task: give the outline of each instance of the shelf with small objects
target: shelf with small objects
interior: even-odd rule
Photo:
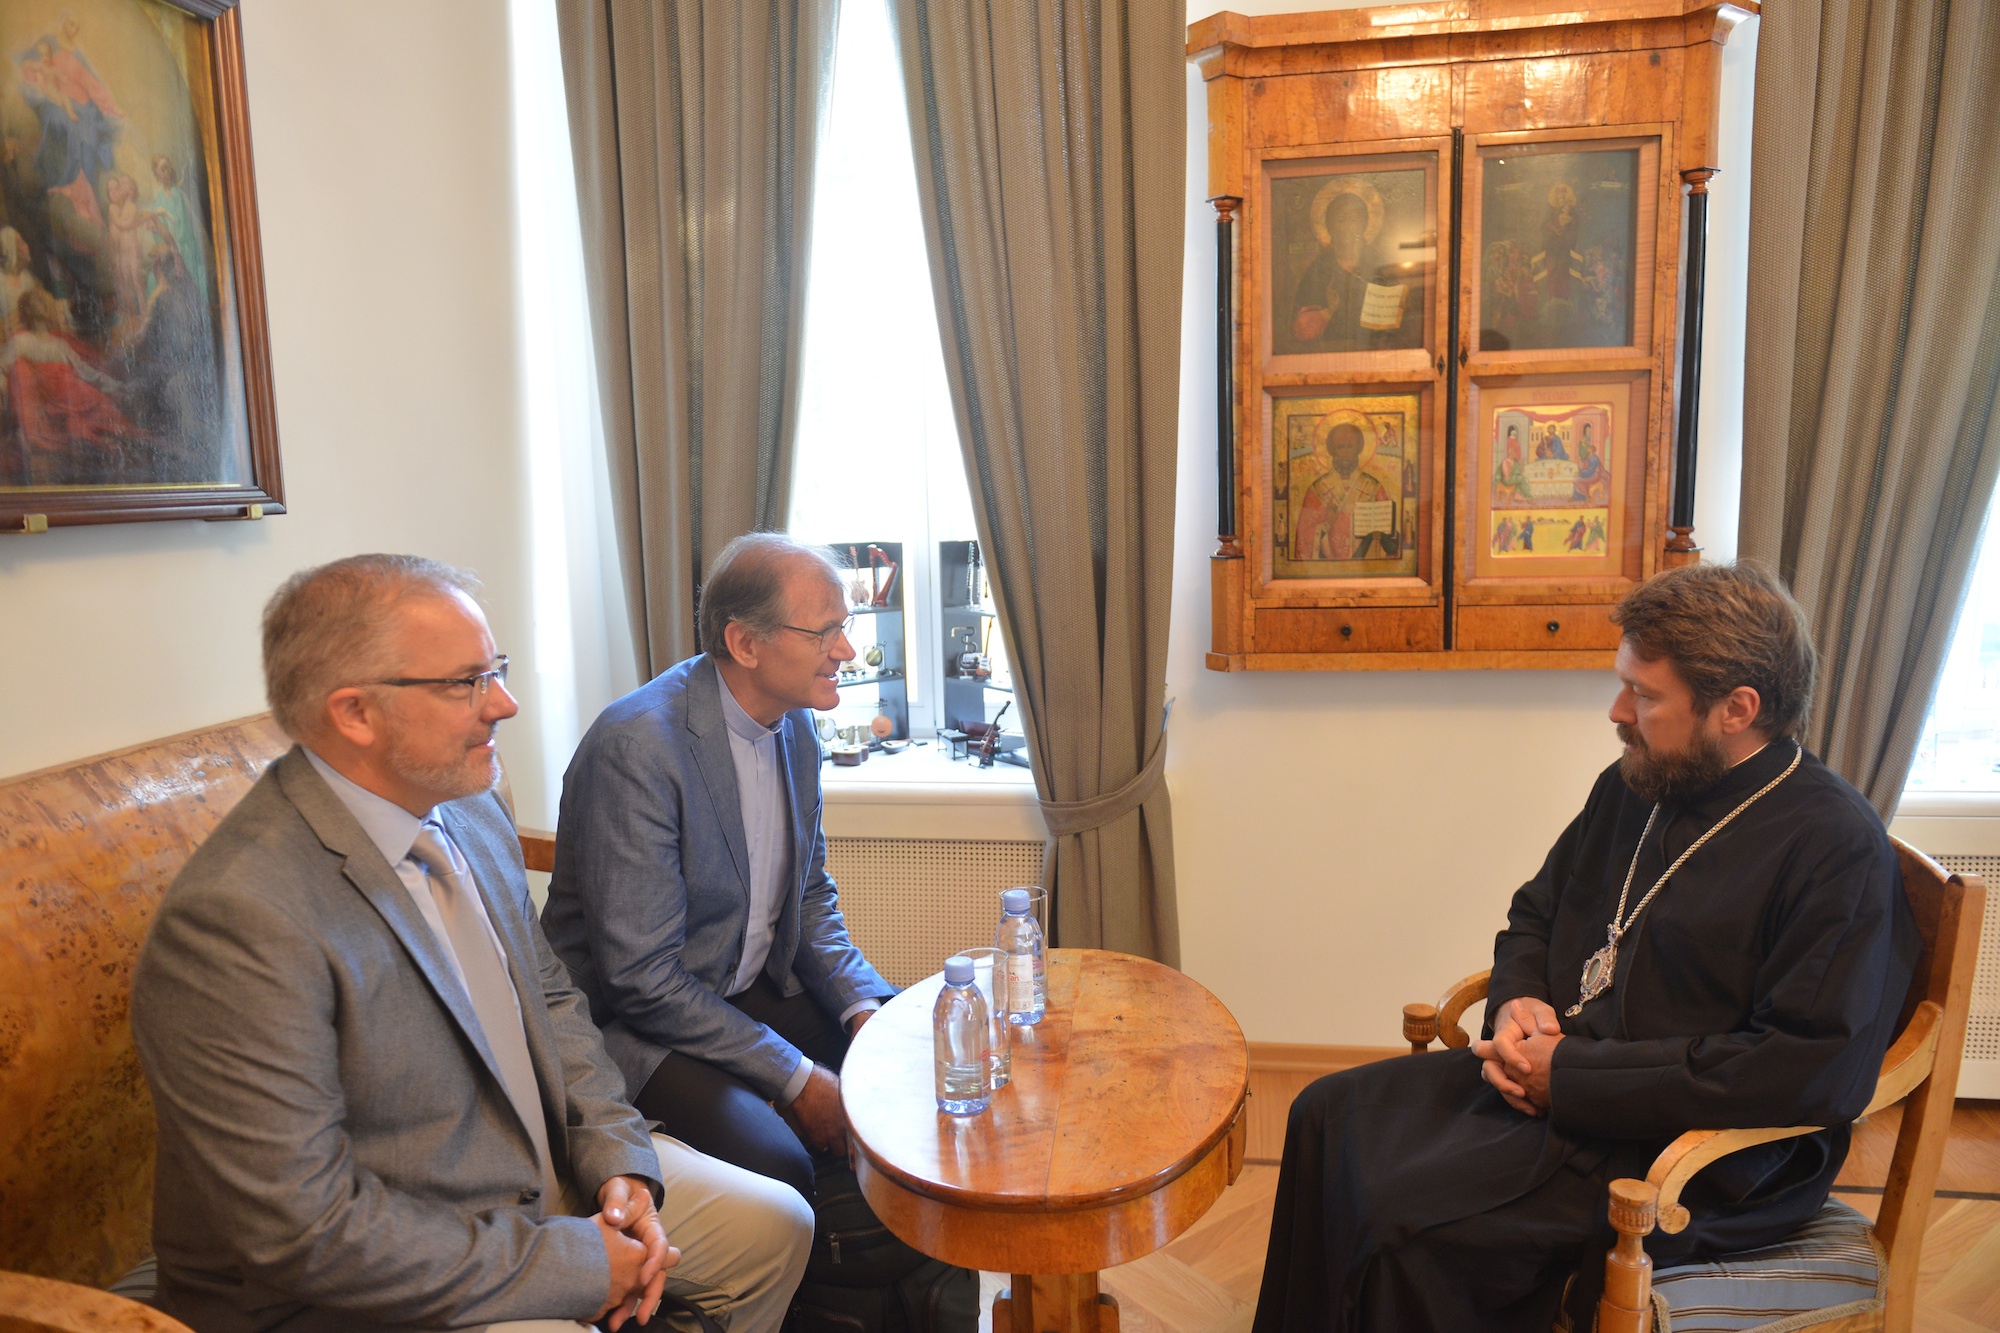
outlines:
[[[939,732],[940,743],[948,743],[952,756],[987,765],[1000,762],[1029,768],[1029,758],[1014,697],[1013,682],[986,567],[977,541],[946,541],[939,545],[940,649],[943,669],[944,729]],[[998,736],[988,744],[988,731],[997,730]]]
[[[847,634],[857,656],[843,664],[836,681],[841,703],[832,712],[817,714],[816,722],[825,756],[837,764],[857,764],[883,742],[906,741],[910,736],[903,578],[903,546],[895,542],[836,542],[829,545],[848,562],[843,578],[851,621]]]

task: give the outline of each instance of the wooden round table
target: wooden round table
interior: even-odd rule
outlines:
[[[934,1095],[931,1012],[943,980],[936,974],[895,997],[863,1027],[847,1055],[841,1079],[854,1163],[863,1193],[886,1226],[918,1250],[959,1266],[1013,1274],[1013,1287],[994,1303],[994,1333],[1117,1333],[1117,1306],[1098,1290],[1097,1270],[1139,1258],[1172,1240],[1202,1215],[1241,1170],[1248,1055],[1239,1026],[1217,999],[1182,973],[1145,959],[1101,950],[1053,950],[1048,961],[1048,1012],[1039,1026],[1013,1029],[1012,1079],[982,1115],[960,1118],[938,1112]]]

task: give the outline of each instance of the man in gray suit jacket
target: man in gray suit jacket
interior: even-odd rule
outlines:
[[[542,925],[586,996],[638,1109],[699,1150],[780,1180],[813,1198],[813,1154],[844,1153],[846,1127],[836,1075],[852,1034],[893,991],[849,939],[825,865],[818,745],[810,712],[836,707],[838,665],[854,657],[840,575],[824,553],[773,533],[739,536],[720,552],[703,586],[700,619],[704,654],[679,664],[608,708],[588,731],[565,777],[554,873]]]
[[[496,795],[495,726],[518,711],[467,575],[414,557],[360,556],[295,575],[270,602],[263,625],[267,686],[276,718],[301,745],[276,762],[200,848],[168,892],[135,972],[131,1021],[160,1127],[154,1222],[162,1307],[202,1333],[468,1328],[581,1330],[577,1320],[649,1321],[667,1289],[742,1333],[775,1331],[802,1271],[811,1236],[811,1214],[784,1188],[645,1131],[571,981],[535,925],[512,820]]]

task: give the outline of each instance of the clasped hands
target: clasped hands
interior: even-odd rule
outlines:
[[[1482,1077],[1516,1110],[1531,1117],[1543,1115],[1550,1106],[1550,1071],[1554,1047],[1564,1038],[1556,1011],[1546,1002],[1529,997],[1518,997],[1507,1002],[1496,1015],[1492,1040],[1475,1040],[1471,1050],[1482,1062]]]
[[[666,1272],[678,1263],[680,1251],[669,1242],[655,1207],[649,1183],[637,1177],[621,1176],[605,1181],[598,1191],[599,1212],[593,1216],[610,1263],[609,1291],[605,1303],[592,1318],[592,1322],[608,1319],[607,1328],[617,1330],[630,1318],[643,1325],[650,1320],[662,1300]]]
[[[609,1295],[592,1322],[609,1317],[607,1328],[617,1331],[629,1318],[646,1325],[662,1300],[666,1272],[678,1262],[681,1252],[669,1244],[646,1183],[634,1177],[613,1177],[600,1188],[597,1221],[611,1266]],[[814,1152],[827,1155],[844,1148],[847,1128],[837,1075],[815,1064],[804,1087],[783,1114]],[[857,1033],[874,1011],[864,1009],[849,1022],[850,1035]]]

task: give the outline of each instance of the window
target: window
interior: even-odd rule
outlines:
[[[1990,516],[1955,633],[1905,789],[1907,796],[1960,793],[2000,793],[2000,542],[1993,542]]]
[[[532,578],[533,644],[514,680],[532,691],[532,704],[522,725],[536,729],[546,762],[539,793],[520,792],[526,810],[557,811],[566,758],[601,709],[640,683],[623,589],[592,356],[582,244],[554,6],[549,0],[510,0],[519,347],[518,382],[526,438],[528,570]]]
[[[904,624],[911,734],[921,739],[949,721],[942,714],[942,634],[938,609],[938,543],[977,537],[937,331],[902,82],[884,0],[842,7],[829,114],[817,167],[802,389],[790,531],[801,540],[839,544],[888,540],[904,544]],[[874,713],[873,690],[861,685],[844,690],[841,723],[864,721]]]
[[[943,716],[943,635],[938,608],[938,543],[977,538],[937,332],[901,77],[884,0],[861,0],[842,8],[827,126],[820,145],[790,532],[804,540],[833,544],[902,542],[905,651],[911,735],[921,740],[952,720]],[[510,0],[522,338],[520,374],[527,434],[536,638],[533,673],[541,694],[537,714],[548,754],[567,754],[600,708],[635,685],[590,345],[582,251],[554,7],[550,0]],[[866,722],[876,711],[871,687],[853,686],[838,723]],[[1004,652],[996,637],[989,645],[997,678],[1005,679]],[[560,793],[558,770],[550,775],[549,808]]]

